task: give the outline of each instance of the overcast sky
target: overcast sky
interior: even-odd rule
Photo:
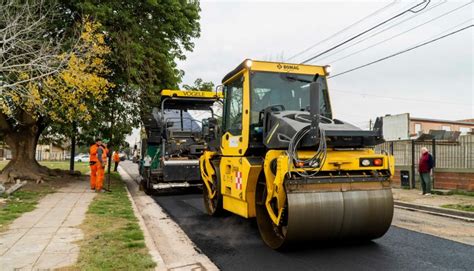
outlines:
[[[378,10],[387,7],[379,12],[330,40],[289,61],[298,63],[422,1],[308,1],[304,2],[286,1],[201,1],[201,37],[195,41],[195,50],[187,55],[187,60],[178,64],[185,73],[183,83],[191,83],[198,77],[218,84],[225,74],[247,58],[277,61],[285,60]],[[334,117],[363,126],[370,118],[383,115],[409,112],[412,116],[455,120],[474,118],[473,71],[473,28],[434,43],[383,62],[328,80]],[[332,65],[334,74],[388,55],[473,23],[473,4],[468,1],[437,1],[431,1],[424,11],[404,15],[355,41],[360,40],[388,27],[393,27],[356,45],[329,56],[338,49],[315,60],[314,65]],[[348,58],[334,62],[338,59],[382,41],[466,4],[468,5],[440,18]]]
[[[300,62],[353,36],[421,2],[413,1],[201,1],[201,37],[195,40],[195,50],[187,54],[187,59],[178,65],[185,73],[183,83],[190,84],[198,77],[219,84],[224,75],[247,58],[262,60]],[[388,114],[409,113],[415,117],[455,120],[474,118],[473,57],[473,27],[447,38],[363,69],[333,78],[328,81],[334,117],[367,129],[369,119]],[[432,0],[425,9],[417,13],[406,14],[348,44],[348,48],[342,47],[315,60],[314,65],[331,65],[335,74],[397,52],[463,27],[473,23],[473,1],[448,1]],[[377,11],[381,11],[340,34],[292,59],[287,59],[320,42],[341,30]],[[370,46],[374,46],[350,57],[339,59]],[[370,38],[366,38],[382,30],[386,30]]]

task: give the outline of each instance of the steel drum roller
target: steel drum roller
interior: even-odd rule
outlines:
[[[381,237],[390,227],[393,215],[393,198],[390,188],[383,189],[336,192],[306,192],[294,191],[286,194],[288,203],[286,215],[287,224],[279,227],[274,226],[267,215],[263,213],[263,209],[257,210],[257,221],[264,241],[272,248],[279,248],[291,243],[305,241],[352,240],[369,240]],[[267,219],[266,223],[262,219]]]

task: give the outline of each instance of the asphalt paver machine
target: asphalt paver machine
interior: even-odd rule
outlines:
[[[206,141],[203,137],[203,129],[207,129],[208,126],[206,122],[208,118],[213,119],[214,114],[213,109],[214,104],[222,97],[220,93],[212,91],[180,90],[162,90],[160,107],[155,107],[144,122],[144,126],[146,134],[142,140],[142,159],[140,165],[141,184],[143,189],[148,193],[163,189],[198,186],[202,185],[199,168],[199,157],[207,147]],[[203,124],[201,117],[206,119]]]

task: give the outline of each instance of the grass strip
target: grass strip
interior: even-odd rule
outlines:
[[[464,211],[470,212],[474,212],[474,205],[470,204],[445,204],[447,205],[443,205],[440,207],[446,208],[459,210]]]
[[[69,160],[65,161],[39,161],[40,164],[47,167],[51,169],[56,169],[69,170],[69,164],[70,164]],[[87,173],[90,169],[89,164],[88,162],[75,162],[74,167],[75,170],[79,171],[83,174]],[[0,161],[0,171],[8,164],[9,160]]]
[[[474,197],[474,191],[457,190],[452,190],[452,193],[456,195],[462,195],[467,196]]]
[[[154,268],[156,264],[153,261],[145,245],[144,236],[139,226],[138,221],[134,214],[131,203],[127,195],[125,185],[118,174],[111,174],[111,188],[112,192],[101,193],[96,196],[90,205],[84,221],[81,227],[84,233],[84,238],[80,243],[80,253],[78,262],[75,266],[80,270],[149,270]]]
[[[49,167],[47,168],[54,169],[69,170],[70,166],[70,161],[68,160],[66,161],[40,161],[39,163],[44,166]],[[83,174],[88,173],[86,172],[90,171],[90,167],[88,162],[75,162],[74,165],[74,170],[79,171]]]

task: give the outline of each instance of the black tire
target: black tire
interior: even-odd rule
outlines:
[[[142,190],[148,195],[153,195],[154,193],[151,182],[150,181],[151,176],[150,175],[149,169],[145,168],[142,178],[141,183]]]
[[[80,159],[76,162],[82,162],[82,160]]]
[[[267,189],[266,184],[264,177],[258,179],[255,196],[256,210],[256,220],[260,234],[262,239],[266,245],[273,249],[280,250],[285,250],[288,244],[285,239],[286,239],[283,235],[279,233],[280,229],[277,230],[278,227],[274,225],[269,215],[265,205],[265,201],[267,193]]]
[[[205,208],[208,214],[212,216],[218,216],[222,215],[224,210],[223,211],[222,196],[220,190],[221,186],[220,184],[219,171],[219,167],[216,167],[216,171],[217,175],[215,180],[216,186],[214,189],[217,189],[216,196],[212,199],[210,199],[208,195],[208,190],[207,186],[204,185],[203,190],[203,200]]]

